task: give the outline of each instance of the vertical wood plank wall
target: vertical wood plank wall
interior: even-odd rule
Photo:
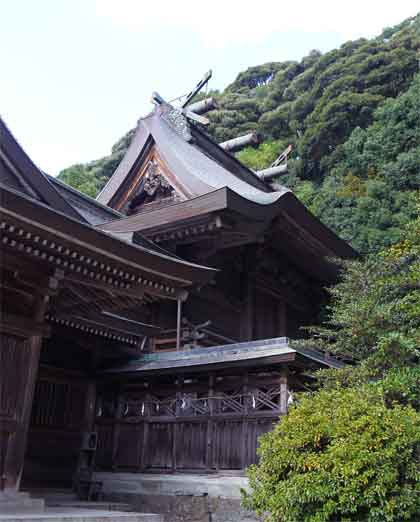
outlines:
[[[72,478],[76,465],[81,443],[82,432],[85,428],[86,416],[86,401],[88,396],[89,384],[86,378],[69,374],[62,370],[41,368],[37,381],[35,391],[25,459],[23,482],[24,487],[42,486],[69,487],[72,483]]]
[[[29,341],[22,338],[4,333],[0,333],[0,490],[17,488],[20,474],[20,464],[15,457],[19,449],[15,447],[18,433],[24,429],[24,402],[25,386],[21,385],[28,380],[28,370],[30,355],[30,348]]]
[[[105,391],[99,398],[97,409],[96,428],[98,435],[98,446],[96,461],[98,469],[128,471],[197,471],[242,470],[252,463],[256,462],[257,456],[258,437],[265,432],[270,431],[281,415],[287,413],[287,375],[279,373],[273,378],[266,378],[264,382],[248,381],[245,375],[240,377],[240,384],[220,386],[214,385],[210,378],[208,388],[189,386],[174,386],[172,390],[156,383],[147,392],[133,389],[111,392]]]

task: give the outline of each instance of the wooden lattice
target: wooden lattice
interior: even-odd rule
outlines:
[[[260,410],[267,411],[278,410],[280,405],[280,389],[279,385],[274,387],[266,388],[257,388],[249,393],[250,404],[250,408],[257,411]]]

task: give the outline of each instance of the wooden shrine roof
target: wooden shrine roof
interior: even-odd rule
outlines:
[[[47,178],[57,191],[86,221],[92,225],[95,225],[102,222],[123,217],[121,213],[101,203],[95,199],[84,194],[56,178],[47,174]]]
[[[195,283],[204,283],[211,280],[215,270],[182,260],[114,237],[89,225],[59,212],[44,204],[14,190],[0,185],[0,216],[5,230],[13,231],[20,229],[29,235],[28,242],[32,241],[41,234],[45,236],[46,243],[50,249],[53,242],[55,248],[62,246],[56,259],[62,259],[61,268],[67,268],[71,265],[72,253],[75,249],[79,252],[74,258],[95,260],[98,267],[102,265],[111,266],[116,272],[129,275],[134,278],[143,278],[152,280],[165,280],[167,285],[186,286]],[[93,274],[100,271],[99,267],[91,270]],[[64,263],[67,257],[68,265]]]
[[[0,228],[1,232],[0,281],[2,295],[13,296],[14,304],[19,298],[24,312],[38,291],[43,291],[55,280],[47,319],[56,328],[72,328],[85,335],[94,335],[125,344],[138,346],[145,335],[153,335],[160,328],[138,321],[139,306],[160,299],[184,298],[189,287],[195,284],[205,284],[213,278],[215,270],[182,260],[138,234],[134,242],[122,236],[97,229],[92,225],[101,220],[119,217],[118,213],[51,178],[37,168],[20,146],[2,120],[0,120],[1,141],[0,154]],[[12,314],[10,306],[2,314]]]
[[[162,173],[177,190],[179,198],[164,206],[144,207],[137,214],[110,220],[96,226],[103,230],[117,234],[139,233],[159,244],[186,242],[200,231],[205,235],[215,231],[214,219],[219,213],[233,215],[234,225],[229,221],[231,239],[227,238],[220,243],[227,247],[232,244],[254,242],[267,233],[295,259],[302,261],[313,276],[323,281],[335,279],[337,270],[326,258],[352,258],[358,256],[352,247],[317,219],[289,189],[283,187],[275,192],[254,173],[216,143],[196,126],[188,121],[181,112],[166,103],[159,106],[148,116],[140,120],[129,149],[113,175],[98,197],[98,201],[111,206],[120,199],[138,174],[139,170],[154,147],[166,168]],[[292,241],[294,248],[289,248]]]
[[[117,218],[119,213],[86,196],[43,173],[32,161],[19,144],[1,118],[0,121],[0,207],[5,227],[15,227],[18,221],[23,228],[42,230],[45,235],[63,243],[63,252],[69,246],[83,248],[91,252],[88,257],[103,256],[114,259],[114,263],[121,268],[138,270],[149,275],[151,279],[163,279],[179,286],[208,282],[214,273],[213,269],[190,263],[168,253],[163,249],[153,245],[150,240],[143,239],[137,234],[135,244],[122,237],[95,229],[92,225],[99,220]]]
[[[48,178],[32,161],[22,148],[8,128],[2,118],[0,118],[0,181],[10,185],[18,191],[44,203],[54,209],[76,219],[83,219],[74,207],[64,198],[60,194],[50,182]]]
[[[185,198],[196,197],[227,186],[240,195],[262,205],[272,203],[281,197],[289,189],[274,192],[253,172],[231,155],[195,126],[190,123],[170,105],[165,104],[158,107],[148,116],[139,120],[138,127],[126,154],[109,181],[97,198],[99,202],[112,206],[113,199],[124,190],[125,184],[137,170],[152,144],[156,144],[160,155],[177,181]],[[180,128],[188,128],[187,136]]]
[[[152,373],[158,371],[159,373],[185,370],[189,372],[207,369],[215,369],[239,366],[243,367],[256,365],[260,366],[284,363],[292,363],[299,360],[305,365],[310,366],[314,364],[318,367],[325,367],[340,368],[344,366],[342,362],[335,358],[314,350],[291,347],[287,337],[270,339],[188,350],[147,354],[122,366],[103,370],[104,374],[115,374],[122,373],[127,374]]]
[[[208,231],[223,230],[223,215],[228,214],[230,219],[235,214],[238,231],[251,231],[254,237],[261,236],[269,230],[275,240],[275,244],[305,270],[318,279],[327,281],[336,277],[337,267],[327,258],[351,258],[357,255],[350,245],[341,239],[330,229],[322,223],[289,191],[272,203],[264,206],[239,195],[227,186],[198,197],[146,212],[143,212],[96,226],[105,231],[117,233],[139,232],[156,243],[168,241],[173,238],[179,241],[187,235],[186,241],[202,230]],[[221,216],[219,222],[217,216]]]

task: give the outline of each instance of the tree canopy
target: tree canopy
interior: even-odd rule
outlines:
[[[300,61],[271,62],[249,68],[239,74],[235,81],[222,92],[212,91],[211,95],[217,99],[219,108],[208,114],[211,122],[207,130],[217,141],[223,141],[251,131],[258,131],[264,140],[260,147],[239,152],[238,157],[253,169],[266,168],[287,145],[292,144],[294,151],[289,162],[289,174],[279,180],[293,190],[319,218],[363,253],[376,251],[399,240],[402,228],[413,216],[414,193],[420,186],[420,117],[420,81],[418,77],[418,52],[420,48],[420,14],[386,30],[377,37],[346,42],[339,48],[323,54],[315,49]],[[86,164],[70,166],[59,174],[60,179],[91,195],[95,195],[111,176],[128,147],[133,134],[132,129],[114,146],[110,155]]]
[[[298,395],[296,404],[290,408],[289,414],[280,420],[273,431],[261,437],[259,451],[260,463],[249,468],[250,492],[245,495],[245,505],[274,522],[417,522],[420,518],[420,214],[406,226],[404,239],[375,256],[344,264],[342,280],[331,291],[332,300],[328,310],[329,318],[325,324],[311,329],[311,337],[301,343],[331,352],[350,363],[344,369],[324,370],[319,373],[320,390]]]

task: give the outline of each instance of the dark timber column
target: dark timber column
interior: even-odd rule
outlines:
[[[20,480],[22,475],[27,438],[42,340],[47,331],[43,324],[44,318],[49,296],[38,293],[34,300],[32,318],[1,313],[0,322],[0,512],[19,507],[22,502],[22,495],[18,495]],[[35,511],[43,508],[43,503],[35,500],[31,502],[26,498],[25,503],[25,508]]]
[[[288,404],[288,370],[289,369],[285,368],[281,370],[280,383],[280,408],[281,414],[287,414]]]
[[[13,492],[18,490],[19,481],[22,463],[18,462],[17,443],[17,438],[24,428],[24,413],[25,385],[28,375],[28,368],[30,364],[31,353],[29,340],[12,334],[3,330],[0,334],[0,453],[1,457],[0,464],[0,489],[4,491]]]
[[[243,297],[242,298],[242,309],[240,331],[241,341],[250,341],[253,339],[254,331],[254,323],[255,319],[254,315],[255,303],[255,286],[256,258],[256,245],[250,245],[245,247],[242,280]]]

